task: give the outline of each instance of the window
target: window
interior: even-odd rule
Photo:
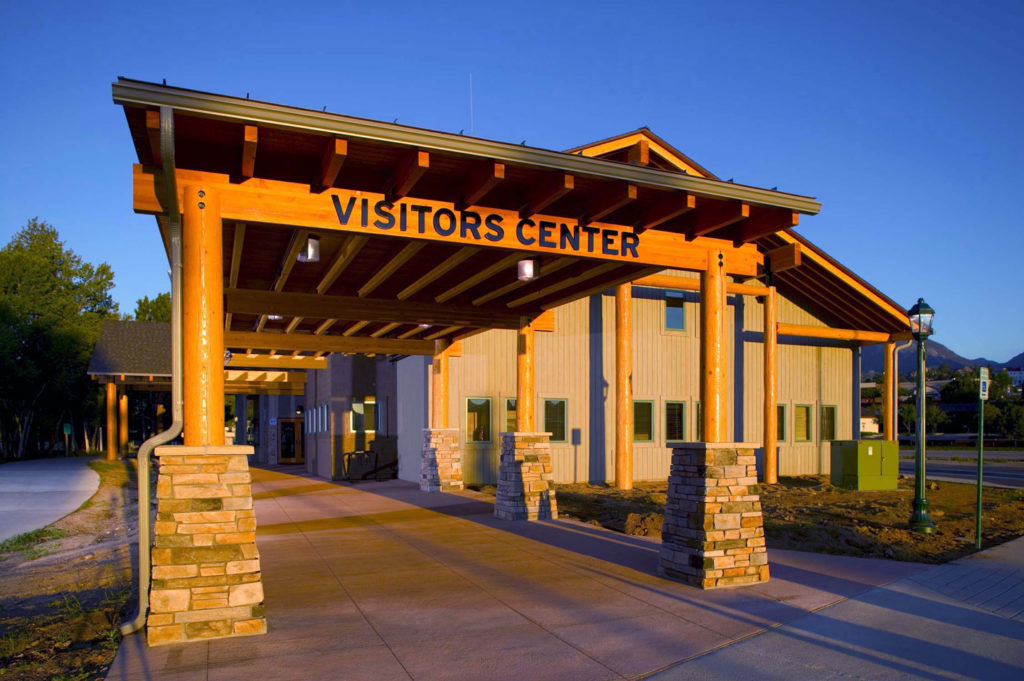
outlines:
[[[673,442],[685,440],[685,402],[666,402],[665,409],[665,420],[666,442]]]
[[[654,441],[653,402],[647,401],[633,401],[633,441],[646,442]]]
[[[703,438],[701,404],[698,400],[695,404],[695,430],[696,441],[701,441]]]
[[[777,430],[776,437],[777,441],[782,442],[786,440],[787,433],[786,414],[786,406],[781,404],[777,406]]]
[[[506,432],[516,432],[517,428],[517,402],[516,398],[506,398],[505,403],[505,414]]]
[[[467,414],[466,429],[468,442],[491,442],[491,402],[490,398],[467,398]]]
[[[668,330],[685,330],[685,325],[684,302],[682,292],[674,291],[665,291],[665,328]]]
[[[807,405],[796,405],[794,409],[794,440],[798,442],[806,442],[812,440],[812,421],[811,406]]]
[[[567,432],[566,425],[566,421],[567,407],[565,399],[545,399],[543,408],[544,410],[544,431],[551,433],[550,442],[567,442],[566,434]]]
[[[374,400],[369,399],[363,402],[353,402],[350,414],[350,430],[353,432],[364,432],[371,433],[375,432],[376,420],[376,405]]]
[[[821,406],[820,410],[819,433],[822,441],[831,441],[836,439],[836,420],[837,406]]]

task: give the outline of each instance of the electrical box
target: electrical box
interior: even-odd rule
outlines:
[[[897,442],[884,440],[853,440],[849,441],[832,441],[831,446],[831,483],[836,486],[855,490],[895,490],[897,486],[899,463],[899,448]]]

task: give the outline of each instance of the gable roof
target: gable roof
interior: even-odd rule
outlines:
[[[718,177],[644,126],[638,129],[571,149],[566,152],[600,159],[630,163],[629,151],[638,145],[646,144],[651,157],[650,166],[665,170],[673,171],[718,180]]]
[[[170,324],[165,322],[108,321],[103,323],[100,334],[89,363],[87,374],[95,376],[115,375],[136,376],[171,376],[171,335]]]

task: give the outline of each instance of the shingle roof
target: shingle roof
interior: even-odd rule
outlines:
[[[88,367],[88,375],[134,375],[171,376],[171,335],[170,324],[165,322],[107,321],[103,325]]]

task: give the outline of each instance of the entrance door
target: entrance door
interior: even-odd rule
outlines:
[[[304,463],[303,437],[303,418],[289,418],[287,419],[279,419],[278,425],[279,449],[279,463]]]

